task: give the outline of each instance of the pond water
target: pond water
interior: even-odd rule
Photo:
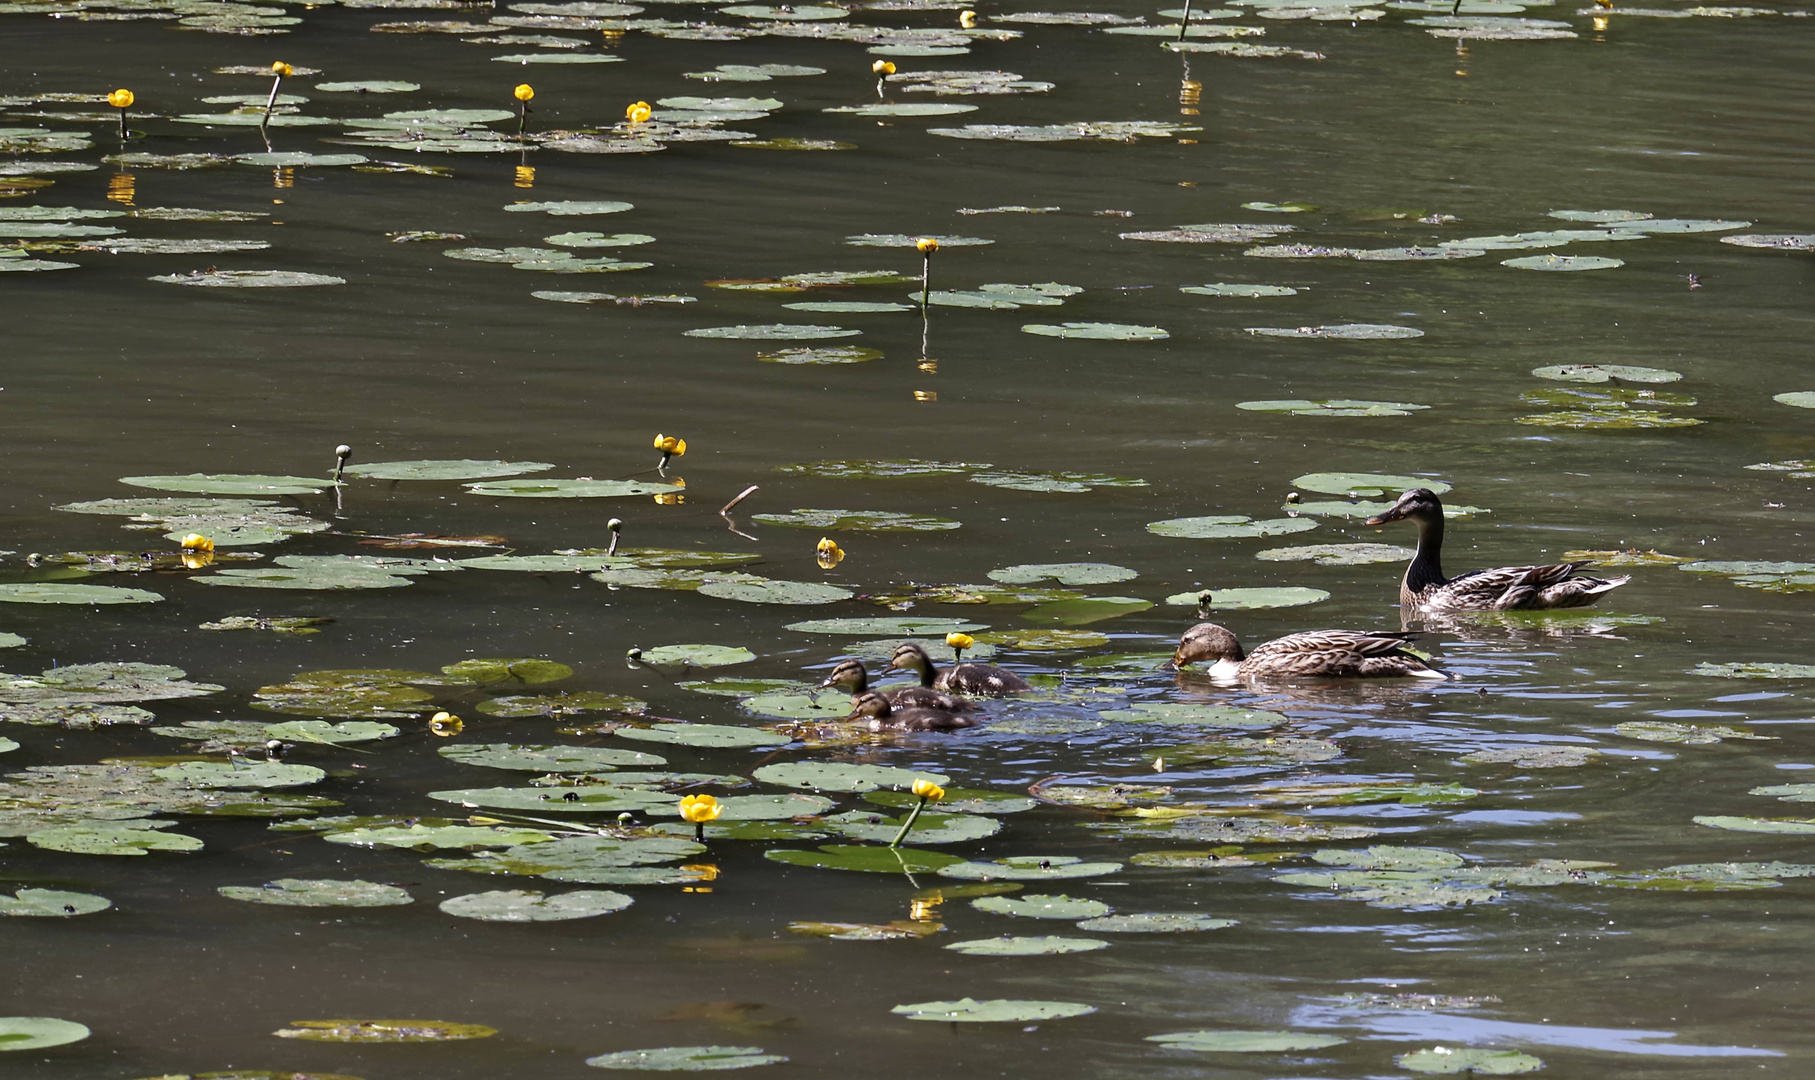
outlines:
[[[1196,11],[1186,53],[1154,9],[1116,3],[1067,20],[932,2],[791,9],[366,0],[336,6],[141,0],[9,0],[0,14],[0,300],[5,313],[3,600],[78,600],[0,604],[0,835],[9,979],[0,1013],[83,1024],[89,1037],[42,1048],[0,1019],[9,1075],[47,1079],[173,1075],[586,1076],[619,1052],[709,1046],[773,1075],[1399,1076],[1463,1070],[1632,1077],[1801,1076],[1810,1066],[1810,744],[1811,318],[1815,81],[1807,7],[1604,10],[1489,0]],[[1363,527],[1354,471],[1439,488],[1451,506],[1449,571],[1629,552],[1631,581],[1587,613],[1406,621],[1451,679],[1225,686],[1162,666],[1202,592],[1246,643],[1325,626],[1396,631],[1403,550],[1336,565],[1257,554],[1310,545],[1412,544],[1410,526]],[[842,734],[840,691],[801,696],[846,655],[879,669],[903,634],[937,644],[949,628],[1037,685],[958,734]],[[357,1019],[486,1025],[489,1037],[390,1045],[293,1037]],[[507,889],[566,895],[571,920],[488,922],[509,903],[450,899]],[[376,906],[285,906],[259,885],[331,880]],[[420,459],[526,463],[409,480],[360,475],[360,465]],[[888,861],[914,775],[953,789]],[[695,792],[738,800],[696,848],[674,805]],[[989,956],[947,947],[1006,938],[1071,938],[1067,953]],[[274,493],[169,480],[189,473],[318,478]],[[657,662],[666,644],[741,647],[722,667]],[[200,628],[245,616],[320,618],[304,633]],[[219,541],[213,562],[169,555],[194,530]],[[261,135],[273,60],[293,65]],[[949,1002],[1022,1002],[947,1023]],[[672,721],[739,728],[701,746]],[[688,442],[660,473],[657,433]],[[352,450],[343,488],[328,486],[340,443]],[[133,90],[122,143],[111,89]],[[575,552],[564,562],[454,562]]]

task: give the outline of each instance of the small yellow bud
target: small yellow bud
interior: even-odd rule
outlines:
[[[438,737],[450,737],[460,734],[463,729],[463,723],[459,717],[445,711],[439,711],[431,718],[428,725],[430,733]]]
[[[692,795],[682,797],[679,803],[679,813],[686,821],[696,824],[704,824],[715,820],[723,813],[723,807],[712,795]]]
[[[666,455],[675,457],[684,456],[686,452],[686,444],[685,439],[657,434],[652,445]]]
[[[959,632],[951,632],[946,635],[945,641],[948,646],[956,650],[970,649],[975,643],[974,638],[967,634]]]
[[[873,62],[871,71],[879,76],[893,75],[896,71],[896,66],[893,62],[879,59]]]
[[[837,566],[845,557],[845,552],[836,542],[829,538],[822,538],[818,543],[816,550],[816,559],[819,566],[823,569],[831,569]]]
[[[945,796],[945,789],[930,781],[923,779],[916,779],[912,785],[911,792],[919,798],[929,801],[941,801]]]
[[[180,546],[186,551],[203,552],[213,552],[216,544],[209,538],[198,533],[191,533],[184,536],[180,542]]]
[[[652,109],[647,101],[636,101],[627,106],[625,113],[626,119],[631,123],[643,123],[649,121],[652,115]]]
[[[109,93],[107,100],[110,105],[116,108],[124,109],[132,105],[136,99],[134,94],[130,89],[120,88]]]
[[[294,68],[289,64],[282,61],[275,61],[271,66],[271,70],[274,75],[281,77],[291,77],[294,73]]]
[[[976,27],[977,13],[971,10],[965,10],[960,13],[959,19],[961,28],[966,29],[972,29]]]
[[[533,87],[529,84],[518,84],[513,91],[513,95],[518,101],[527,103],[534,98],[535,94]]]
[[[915,240],[915,248],[921,253],[925,255],[929,255],[939,250],[939,243],[936,238],[926,237]]]

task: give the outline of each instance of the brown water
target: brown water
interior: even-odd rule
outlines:
[[[1243,257],[1247,244],[1144,244],[1116,234],[1205,221],[1293,224],[1278,242],[1377,248],[1577,225],[1544,216],[1563,207],[1750,222],[1740,233],[1810,233],[1815,24],[1797,17],[1590,20],[1560,6],[1523,13],[1570,23],[1575,40],[1454,43],[1404,23],[1233,19],[1324,61],[1172,55],[1150,38],[1006,22],[1027,36],[949,57],[895,57],[902,70],[1003,69],[1057,85],[1044,95],[896,98],[978,104],[964,116],[875,120],[819,111],[876,98],[863,45],[767,36],[721,43],[625,34],[614,65],[507,65],[488,58],[534,48],[366,31],[378,21],[486,18],[492,10],[284,9],[303,22],[270,38],[184,32],[166,21],[0,20],[0,95],[136,89],[131,152],[262,152],[258,130],[175,123],[210,95],[263,93],[269,82],[212,69],[282,59],[338,79],[410,79],[416,94],[334,95],[288,79],[310,115],[368,117],[406,108],[510,108],[512,84],[534,83],[536,129],[605,127],[629,101],[679,95],[780,97],[781,111],[725,125],[764,138],[840,139],[857,150],[800,153],[681,142],[658,154],[423,154],[334,144],[343,128],[271,128],[274,148],[448,166],[452,177],[232,165],[190,172],[104,165],[0,204],[268,211],[259,224],[98,219],[133,236],[270,239],[270,251],[195,255],[43,254],[81,268],[1,277],[5,581],[43,579],[22,555],[162,543],[57,504],[152,494],[117,477],[198,471],[322,475],[341,441],[362,461],[464,457],[556,462],[552,477],[623,476],[652,466],[655,431],[686,436],[686,501],[494,499],[450,483],[353,481],[341,495],[287,499],[339,530],[260,549],[272,555],[369,552],[350,533],[499,534],[521,555],[604,544],[614,516],[632,545],[757,552],[754,573],[881,594],[907,582],[976,582],[1010,564],[1100,560],[1140,577],[1082,591],[1154,600],[1203,588],[1301,584],[1332,594],[1323,604],[1216,614],[1249,643],[1313,627],[1398,628],[1397,566],[1257,562],[1254,551],[1306,543],[1410,542],[1409,531],[1323,517],[1316,531],[1266,539],[1180,540],[1148,533],[1146,522],[1208,513],[1276,518],[1301,473],[1344,470],[1439,477],[1486,514],[1450,523],[1450,571],[1629,546],[1700,559],[1808,559],[1810,482],[1744,465],[1815,456],[1807,415],[1771,395],[1808,389],[1810,256],[1718,244],[1733,229],[1568,247],[1626,265],[1578,274],[1502,268],[1528,249],[1433,263]],[[1443,849],[1491,866],[1579,858],[1635,872],[1682,864],[1810,860],[1806,837],[1704,828],[1693,816],[1802,817],[1800,807],[1746,792],[1808,776],[1809,681],[1696,677],[1697,662],[1807,662],[1808,593],[1762,591],[1667,566],[1643,568],[1601,607],[1658,620],[1594,633],[1461,624],[1424,639],[1451,684],[1235,691],[1149,667],[1107,679],[1092,656],[1167,651],[1193,610],[1166,605],[1092,625],[1110,644],[1062,652],[1001,649],[993,661],[1118,692],[989,706],[980,730],[836,749],[658,750],[675,769],[743,773],[774,760],[846,760],[936,770],[962,786],[1017,791],[1037,782],[1170,784],[1177,803],[1248,807],[1259,783],[1461,784],[1479,793],[1456,801],[1266,808],[1380,831],[1372,840],[1246,845],[1283,864],[1189,871],[1130,864],[1109,877],[1026,884],[1135,911],[1198,911],[1240,923],[1200,934],[1100,934],[913,898],[944,879],[782,867],[762,851],[836,842],[713,841],[711,890],[624,885],[635,906],[594,920],[498,926],[437,912],[447,896],[547,883],[434,870],[417,854],[350,847],[243,818],[180,818],[204,851],[110,860],[6,843],[3,882],[100,893],[107,913],[1,923],[11,980],[0,1013],[80,1021],[91,1039],[7,1058],[12,1074],[57,1079],[265,1069],[386,1077],[586,1076],[589,1055],[675,1045],[757,1046],[792,1059],[776,1075],[1390,1076],[1398,1054],[1438,1045],[1523,1050],[1563,1077],[1799,1076],[1810,1064],[1808,881],[1740,892],[1522,886],[1468,907],[1379,908],[1272,876],[1320,869],[1310,851],[1387,844]],[[622,660],[627,649],[682,641],[745,645],[760,659],[719,674],[820,678],[843,639],[786,630],[796,620],[890,614],[858,599],[811,608],[751,604],[560,576],[466,570],[370,593],[218,589],[171,574],[87,578],[162,593],[158,605],[0,607],[6,672],[116,659],[178,665],[223,693],[150,705],[159,721],[285,719],[247,708],[254,690],[304,671],[350,667],[431,670],[467,657],[547,656],[577,669],[559,688],[636,695],[658,716],[750,726],[764,721]],[[703,282],[821,270],[920,269],[913,250],[845,246],[860,232],[986,236],[933,257],[934,288],[1054,281],[1084,288],[1061,307],[824,315],[781,308],[800,299],[907,301],[910,284],[784,294],[726,291]],[[1617,362],[1680,370],[1696,428],[1595,432],[1522,425],[1535,367]],[[450,763],[416,717],[370,755],[301,744],[287,759],[330,770],[318,793],[356,814],[459,814],[429,791],[529,779]],[[1108,701],[1259,706],[1290,718],[1271,734],[1334,739],[1345,756],[1316,766],[1151,769],[1151,756],[1215,731],[1094,721]],[[796,461],[913,457],[1141,477],[1149,487],[1026,493],[941,477],[831,481],[776,472]],[[1046,803],[954,854],[1112,859],[1215,844],[1096,830],[1109,816]],[[653,245],[580,252],[656,263],[620,274],[550,275],[443,257],[449,247],[539,246],[550,233],[590,230],[654,234]],[[462,1020],[500,1029],[479,1042],[366,1048],[272,1038],[289,1022],[333,1016]],[[842,324],[883,359],[824,368],[757,363],[755,353],[796,343],[687,338],[687,329],[769,322]],[[8,771],[182,750],[140,727],[70,731],[9,723]],[[835,534],[849,558],[829,573],[812,561],[818,533],[750,520],[799,506],[890,510],[960,519],[955,532]],[[925,127],[1140,119],[1204,129],[1136,144],[972,142],[924,134]],[[279,908],[223,900],[215,888],[287,878],[359,878],[408,888],[407,908]],[[1096,1013],[1034,1025],[914,1023],[892,1005],[967,997],[1078,1001]],[[1326,1031],[1347,1044],[1282,1054],[1166,1051],[1144,1037],[1194,1029]],[[210,267],[331,273],[346,285],[308,289],[202,290],[145,280]],[[472,694],[438,699],[469,718],[463,741],[639,745],[471,713]],[[941,945],[1006,934],[1100,937],[1111,947],[1072,956],[970,957]],[[882,923],[918,914],[947,926],[925,939],[850,943],[791,934],[796,919]],[[1358,398],[1430,405],[1405,417],[1304,417],[1235,409],[1241,400]],[[1623,738],[1612,725],[1643,720],[1735,725],[1778,740],[1679,745]],[[93,132],[93,148],[11,158],[96,162],[119,149],[110,121],[47,121],[20,104],[0,126]],[[1536,743],[1600,749],[1575,769],[1458,762],[1463,753]],[[1019,327],[1074,320],[1162,326],[1164,342],[1055,340]],[[201,621],[249,613],[334,617],[314,636],[200,632]],[[1417,327],[1411,341],[1294,340],[1243,331],[1356,322]],[[685,306],[575,306],[531,298],[533,289],[693,295]],[[682,79],[719,63],[813,65],[828,74],[751,84]],[[602,218],[500,212],[527,200],[627,200],[635,210]],[[921,604],[908,612],[1021,628],[1026,607]],[[1493,997],[1473,1008],[1357,1007],[1355,993]],[[1297,296],[1244,299],[1179,293],[1207,281],[1294,285]],[[952,27],[948,12],[852,16],[864,25]],[[654,4],[646,16],[745,24],[702,7]],[[729,532],[716,509],[749,484],[761,484]],[[460,232],[466,242],[393,243],[400,230]],[[954,213],[1012,203],[1063,208],[1048,215]],[[1316,204],[1295,215],[1241,209],[1255,200]]]

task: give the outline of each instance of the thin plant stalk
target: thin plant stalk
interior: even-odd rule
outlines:
[[[925,796],[921,796],[898,833],[888,846],[892,849],[898,848],[911,831],[928,801]]]
[[[1185,0],[1181,22],[1180,32],[1177,41],[1182,43],[1190,26],[1191,12],[1191,0]]]
[[[274,82],[267,99],[260,123],[261,128],[266,127],[272,115],[276,99],[284,77],[280,71],[274,74]]]

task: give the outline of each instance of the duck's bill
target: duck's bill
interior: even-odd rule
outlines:
[[[1403,519],[1407,515],[1397,505],[1377,515],[1364,520],[1364,526],[1377,526]]]

